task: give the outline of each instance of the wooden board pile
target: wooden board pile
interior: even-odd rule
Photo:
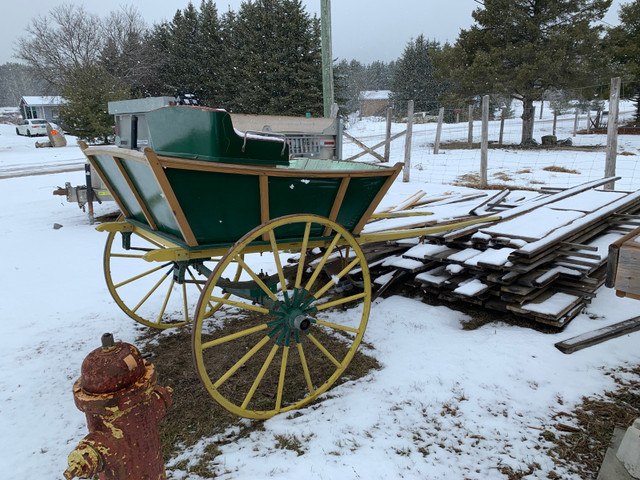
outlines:
[[[414,282],[428,292],[448,302],[467,302],[500,311],[509,312],[543,323],[561,327],[571,320],[586,306],[605,279],[608,245],[640,225],[640,191],[631,193],[597,189],[612,180],[602,179],[564,190],[547,191],[527,199],[506,190],[480,200],[476,196],[449,199],[461,213],[451,220],[460,220],[487,215],[500,215],[499,220],[446,232],[425,235],[412,241],[397,242],[403,249],[372,265],[375,281],[381,291],[398,279]],[[366,227],[370,232],[402,228],[421,228],[430,224],[418,213],[419,223],[413,215],[404,227],[399,226],[397,218],[376,219]],[[400,208],[406,212],[420,203],[436,212],[446,200],[439,199],[431,204],[424,200]]]

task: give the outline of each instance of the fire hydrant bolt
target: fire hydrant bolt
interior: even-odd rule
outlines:
[[[83,362],[80,377],[73,386],[75,405],[86,414],[89,433],[68,457],[69,468],[64,472],[65,478],[88,478],[99,472],[100,480],[162,480],[166,478],[157,424],[171,403],[172,389],[156,386],[156,374],[154,366],[143,359],[140,353],[133,345],[112,341],[109,334],[103,338],[103,346],[91,352]]]

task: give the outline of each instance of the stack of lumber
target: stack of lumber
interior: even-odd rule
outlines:
[[[506,190],[482,199],[471,197],[457,203],[456,208],[464,207],[466,213],[454,218],[464,220],[470,216],[499,215],[499,220],[444,232],[424,235],[419,238],[398,243],[403,248],[374,267],[376,282],[382,290],[397,278],[411,279],[425,291],[449,302],[465,302],[504,312],[511,312],[538,322],[562,327],[579,313],[589,302],[604,282],[609,245],[640,225],[640,192],[607,191],[598,189],[612,179],[602,179],[564,190],[543,193],[527,197]],[[367,227],[384,231],[383,221],[374,221]],[[436,215],[437,205],[431,203],[431,207]],[[417,228],[408,223],[407,229]]]

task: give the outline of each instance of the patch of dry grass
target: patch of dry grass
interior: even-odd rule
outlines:
[[[167,470],[177,469],[198,475],[203,478],[214,478],[222,472],[217,470],[216,458],[219,454],[221,446],[248,436],[254,431],[263,429],[263,421],[243,419],[227,411],[213,400],[201,382],[192,361],[190,325],[173,331],[144,330],[137,342],[143,352],[156,367],[159,385],[173,388],[173,402],[165,417],[160,423],[160,433],[164,459],[168,461],[203,439],[219,436],[204,447],[204,453],[192,461],[182,461]],[[361,352],[367,350],[367,345],[362,343],[342,378],[336,381],[335,385],[367,375],[371,370],[380,368],[376,359]],[[267,375],[257,391],[255,408],[273,408],[273,400],[278,382]],[[290,367],[287,371],[286,394],[290,395],[289,401],[293,402],[305,394],[307,385],[301,370],[295,375]],[[243,392],[255,380],[258,371],[253,363],[247,362],[246,367],[239,370],[227,383]],[[328,350],[336,355],[347,348],[344,337],[333,336],[318,330],[313,333]],[[326,361],[320,359],[319,355],[309,349],[307,356],[312,376],[326,374],[320,370],[329,368]],[[209,362],[219,370],[215,375],[228,369],[233,353],[220,350]],[[234,332],[251,320],[247,315],[234,317],[230,315],[224,323],[223,330],[226,334]],[[278,448],[287,448],[299,452],[304,450],[299,439],[276,439]],[[256,343],[255,337],[247,336],[234,342],[233,347],[239,352],[245,352]],[[230,427],[235,427],[232,433],[228,434]],[[296,350],[292,349],[290,359]]]
[[[459,186],[476,189],[489,190],[500,190],[509,189],[513,190],[515,189],[520,190],[537,191],[537,189],[529,187],[516,186],[508,183],[494,183],[484,186],[480,185],[480,177],[479,173],[469,173],[458,176],[454,184]],[[506,174],[501,172],[498,172],[492,176],[503,182],[512,182],[513,178]],[[529,183],[545,183],[543,182],[537,182],[533,181]]]
[[[513,178],[511,176],[504,172],[497,172],[492,175],[492,176],[497,179],[503,182],[508,182],[513,181]]]
[[[544,167],[543,169],[544,171],[560,173],[579,174],[580,174],[580,172],[576,170],[568,169],[564,167],[554,166],[550,166],[548,167]]]
[[[627,428],[636,418],[640,417],[640,365],[632,368],[622,368],[611,373],[618,386],[614,392],[605,392],[602,396],[583,399],[582,403],[572,412],[559,412],[553,419],[559,420],[554,429],[543,432],[541,437],[554,443],[548,452],[554,462],[583,479],[595,479],[597,475],[613,435],[615,427]],[[552,472],[551,478],[561,478]]]

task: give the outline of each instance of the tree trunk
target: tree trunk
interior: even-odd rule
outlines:
[[[522,101],[523,101],[522,128],[522,134],[521,145],[533,139],[534,120],[535,112],[535,108],[533,104],[533,100],[525,96]]]

